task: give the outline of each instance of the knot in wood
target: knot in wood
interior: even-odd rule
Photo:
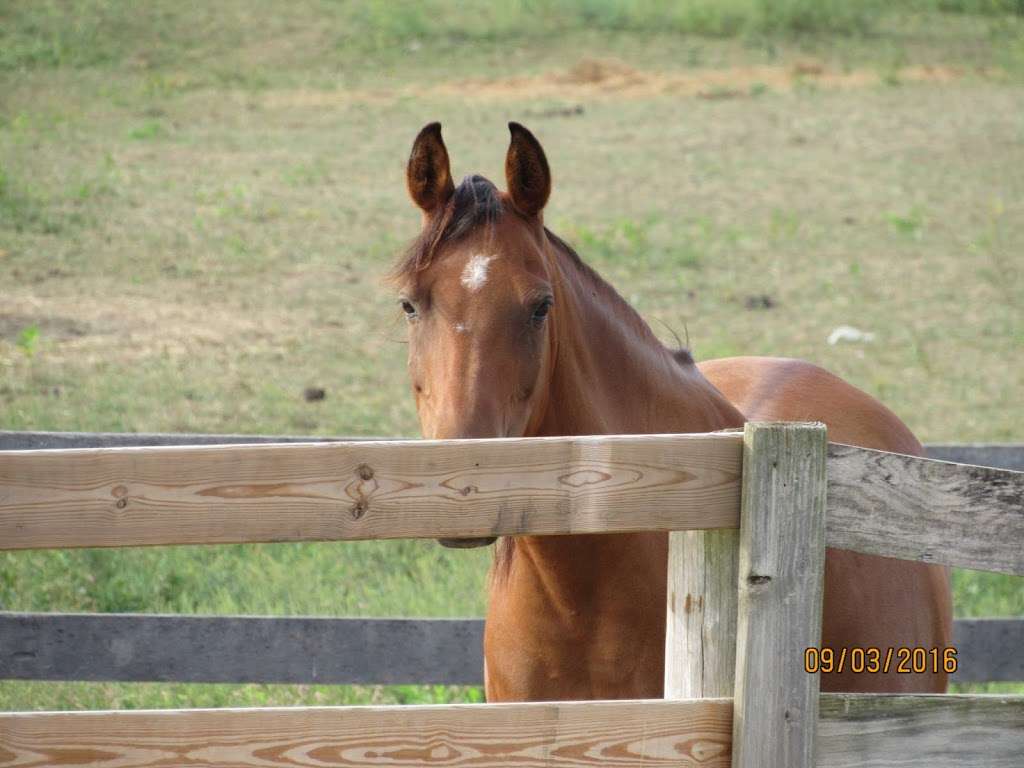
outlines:
[[[360,478],[365,481],[372,479],[374,475],[374,471],[369,465],[365,464],[361,464],[357,469],[357,473]]]
[[[354,520],[359,520],[365,514],[368,509],[368,503],[361,499],[354,504],[351,510],[351,515]]]

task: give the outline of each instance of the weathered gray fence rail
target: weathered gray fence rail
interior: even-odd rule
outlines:
[[[362,619],[114,614],[0,613],[0,679],[83,681],[348,684],[482,684],[482,620],[437,619]]]
[[[482,619],[378,619],[204,616],[114,614],[0,613],[0,679],[156,682],[374,684],[482,684]],[[954,623],[954,645],[958,651],[958,669],[953,682],[1024,682],[1024,619],[961,619]]]

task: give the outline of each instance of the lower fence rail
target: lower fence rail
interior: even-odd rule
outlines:
[[[245,683],[483,685],[483,619],[382,619],[110,614],[0,613],[0,680]],[[957,651],[957,670],[951,682],[1024,682],[1024,618],[961,619],[954,622],[953,646]]]
[[[38,767],[59,764],[144,768],[173,765],[231,768],[283,766],[373,766],[472,765],[476,768],[613,766],[620,768],[671,766],[729,767],[732,757],[732,699],[709,699],[387,707],[310,707],[247,709],[21,713],[0,713],[0,766]],[[1024,748],[1024,696],[841,694],[821,694],[816,765],[825,768],[856,768],[898,765],[902,768],[1019,768]]]

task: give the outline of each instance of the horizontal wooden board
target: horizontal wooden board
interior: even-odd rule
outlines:
[[[86,763],[94,768],[188,766],[212,768],[323,766],[451,766],[539,768],[651,768],[655,766],[729,768],[730,760],[731,701],[719,699],[679,701],[542,703],[491,705],[314,708],[0,714],[0,766],[31,767]]]
[[[374,619],[105,614],[0,613],[0,679],[148,682],[379,684],[482,684],[482,619]],[[958,669],[953,682],[1024,682],[1024,618],[1010,619],[966,619],[954,621],[954,645],[958,651]]]
[[[617,436],[485,441],[373,441],[338,443],[22,451],[0,453],[0,549],[420,537],[445,537],[735,527],[738,519],[739,437],[734,433],[679,436]],[[867,553],[1019,574],[1024,571],[1024,473],[947,463],[833,444],[830,448],[828,545]]]
[[[353,437],[295,436],[188,433],[108,433],[0,430],[0,451],[8,450],[57,449],[178,445],[199,445],[285,443],[347,442],[391,439],[393,438],[357,436]],[[927,457],[940,460],[1024,471],[1024,444],[935,444],[925,446]]]
[[[992,571],[1024,575],[1024,472],[950,463],[832,443],[829,447],[827,531],[826,540],[828,546],[871,554]]]
[[[96,768],[150,768],[185,764],[199,768],[269,768],[273,766],[451,766],[544,768],[600,766],[622,768],[678,767],[725,768],[731,761],[732,702],[728,698],[672,701],[574,702],[515,704],[393,707],[340,707],[40,713],[0,713],[0,766],[39,768],[56,764],[87,764]],[[1024,696],[956,696],[821,694],[816,765],[820,768],[1019,768],[1024,748]]]
[[[817,749],[819,766],[830,768],[1000,768],[1020,768],[1024,754],[1024,696],[968,695],[821,694]]]
[[[34,614],[0,613],[0,679],[92,681],[351,684],[482,684],[482,620],[434,619],[357,619],[107,614]]]
[[[13,451],[0,454],[0,548],[7,549],[402,538],[480,537],[528,533],[556,534],[732,527],[737,526],[741,460],[741,437],[735,433],[438,441],[374,441],[345,443]]]

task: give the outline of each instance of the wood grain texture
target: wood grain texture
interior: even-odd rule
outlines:
[[[824,578],[827,433],[823,424],[747,423],[744,435],[744,465],[739,549],[738,606],[733,743],[735,768],[760,768],[764,766],[811,768],[815,763],[815,747],[820,679],[818,675],[805,673],[802,663],[805,648],[820,645]]]
[[[162,446],[261,444],[274,443],[319,443],[400,440],[405,438],[377,436],[310,436],[247,434],[180,433],[68,432],[0,430],[0,451],[17,450],[62,449]],[[962,444],[930,444],[924,446],[927,458],[944,461],[1020,471],[1024,471],[1024,444],[1002,443],[993,444],[966,443]]]
[[[1024,696],[984,695],[965,695],[821,694],[818,736],[818,767],[825,768],[1018,768],[1024,763]]]
[[[688,497],[681,523],[671,512],[658,516],[664,501],[654,501],[654,520],[646,500],[631,521],[618,520],[618,503],[601,504],[602,494],[619,501],[636,488],[647,500],[660,498],[656,490],[665,475],[635,477],[652,451],[660,461],[671,449],[649,444],[648,453],[631,456],[627,443],[649,437],[555,438],[537,453],[568,470],[560,475],[522,461],[531,450],[520,441],[477,441],[488,464],[453,461],[459,450],[450,442],[433,462],[430,441],[381,441],[219,448],[133,449],[142,453],[90,450],[0,453],[0,548],[56,547],[476,535],[520,533],[533,526],[545,533],[729,526],[726,497],[738,491],[728,434],[709,436],[650,436],[658,442],[724,440],[706,458],[691,442],[678,457],[694,467],[695,476],[667,481],[670,498]],[[1024,575],[1024,499],[1024,474],[937,462],[834,444],[831,449],[828,545],[871,553]],[[84,440],[141,442],[264,439],[258,436],[88,435],[56,433],[0,433],[0,445],[17,444],[28,436],[49,445]],[[1011,464],[1019,446],[964,446],[971,457],[983,448]],[[356,471],[382,461],[393,474],[362,482]],[[511,474],[506,489],[499,474],[506,461]],[[247,477],[232,478],[233,456]],[[403,504],[402,524],[388,523]],[[708,513],[699,515],[694,496]],[[598,446],[607,441],[609,454]]]
[[[346,684],[482,684],[482,620],[289,618],[115,614],[10,614],[0,614],[0,679],[106,681],[240,682]]]
[[[7,549],[400,538],[471,537],[730,527],[737,526],[741,448],[738,434],[701,434],[436,441],[406,441],[213,447],[160,447],[0,453],[0,548]]]
[[[186,765],[196,768],[315,768],[363,766],[472,766],[482,768],[679,767],[724,768],[730,765],[731,702],[727,698],[681,701],[593,702],[395,707],[338,707],[95,712],[0,713],[0,766],[30,768],[75,765],[97,768],[165,768]],[[822,694],[820,702],[818,768],[1019,768],[1024,748],[1024,696],[961,695]],[[760,768],[778,766],[765,760]]]
[[[49,768],[59,763],[108,768],[151,768],[188,765],[192,768],[267,768],[271,766],[348,768],[354,766],[451,766],[539,768],[584,768],[588,766],[631,768],[672,767],[728,768],[730,757],[731,702],[710,699],[685,701],[589,702],[391,707],[365,707],[0,714],[0,767]]]
[[[665,698],[680,699],[732,696],[734,687],[736,636],[738,552],[738,531],[734,530],[674,532],[670,534],[668,574],[665,673]]]
[[[58,449],[174,445],[208,445],[262,443],[292,443],[347,442],[394,439],[398,438],[358,436],[352,437],[292,436],[189,433],[108,433],[0,430],[0,451],[9,450]],[[939,460],[1024,471],[1024,444],[938,444],[925,446],[927,457]]]
[[[1024,575],[1024,473],[1005,470],[943,462],[837,444],[829,445],[827,545],[870,554],[1020,575]]]

